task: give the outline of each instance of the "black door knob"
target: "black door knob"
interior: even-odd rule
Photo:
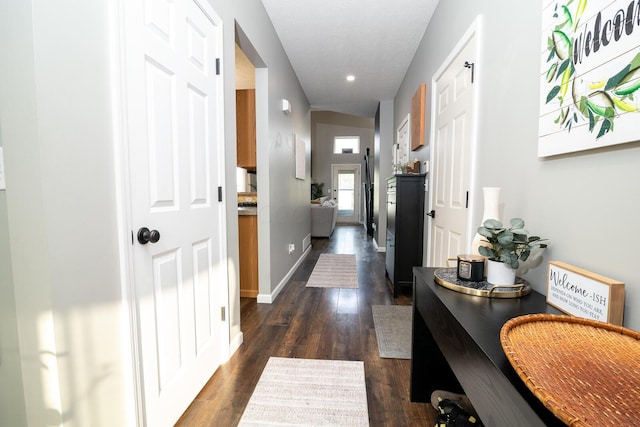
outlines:
[[[149,242],[154,243],[158,242],[160,238],[160,233],[156,230],[150,230],[146,227],[143,227],[138,230],[137,237],[138,242],[143,245],[149,243]]]
[[[430,212],[426,213],[426,215],[431,217],[435,219],[435,210],[431,210]]]

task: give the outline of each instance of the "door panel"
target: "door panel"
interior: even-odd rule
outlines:
[[[209,141],[207,118],[209,115],[207,110],[208,102],[207,95],[190,86],[188,88],[189,140],[191,168],[190,187],[191,203],[192,207],[200,206],[205,207],[210,206],[211,201],[210,198],[211,192],[209,162],[209,147],[207,141]]]
[[[183,355],[181,349],[182,338],[179,328],[181,316],[181,290],[184,285],[182,281],[180,250],[176,249],[164,254],[159,254],[153,257],[153,262],[154,301],[152,306],[155,316],[155,338],[156,342],[151,345],[156,348],[158,371],[158,392],[162,393],[165,388],[175,377],[180,368]]]
[[[223,186],[223,79],[215,73],[215,62],[222,52],[222,31],[220,22],[206,2],[198,0],[123,0],[125,33],[125,83],[124,92],[129,172],[131,222],[134,230],[144,227],[161,232],[158,243],[133,243],[133,287],[137,305],[138,339],[142,408],[145,424],[151,426],[170,426],[174,424],[216,369],[228,356],[228,322],[220,316],[228,304],[223,203],[217,202],[217,186]]]

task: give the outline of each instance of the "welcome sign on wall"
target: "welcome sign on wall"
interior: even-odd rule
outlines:
[[[640,140],[640,11],[640,0],[543,0],[543,5],[541,61],[540,106],[538,156],[542,157],[583,150]]]

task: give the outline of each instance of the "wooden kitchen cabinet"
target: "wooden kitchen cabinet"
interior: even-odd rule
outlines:
[[[258,252],[257,215],[238,215],[239,237],[239,249],[240,263],[239,267],[240,279],[240,297],[256,298],[258,294]]]
[[[250,170],[256,170],[256,120],[255,89],[236,90],[236,120],[237,142],[237,166]]]

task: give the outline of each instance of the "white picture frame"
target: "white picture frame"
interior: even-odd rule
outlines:
[[[295,179],[305,180],[306,174],[306,144],[304,140],[296,136],[295,139]]]
[[[411,142],[411,123],[410,114],[407,115],[400,124],[397,129],[396,140],[394,151],[394,168],[397,168],[397,165],[406,165],[409,161]]]
[[[593,0],[542,0],[542,35],[540,80],[538,157],[544,157],[620,144],[640,140],[637,124],[640,117],[640,30],[637,24],[635,2],[631,4],[628,0],[615,0],[604,2]],[[631,23],[625,22],[628,14],[634,15]]]

